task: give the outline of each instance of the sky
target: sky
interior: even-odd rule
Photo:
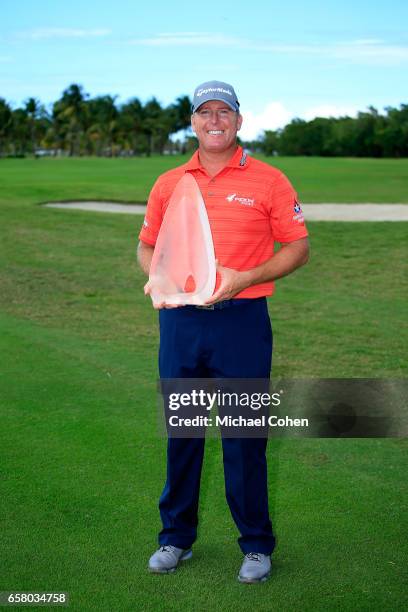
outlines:
[[[280,128],[295,117],[310,119],[316,116],[354,115],[372,105],[381,111],[386,107],[408,103],[408,0],[402,0],[323,0],[292,0],[288,2],[269,0],[236,1],[205,0],[195,3],[176,0],[139,1],[135,0],[99,0],[95,2],[80,0],[0,0],[0,95],[15,107],[32,95],[48,106],[72,83],[81,84],[90,96],[107,94],[116,95],[118,104],[136,96],[144,102],[154,96],[166,106],[182,95],[192,95],[195,87],[205,81],[214,79],[231,83],[236,90],[244,119],[241,135],[244,139],[254,138],[263,130]]]

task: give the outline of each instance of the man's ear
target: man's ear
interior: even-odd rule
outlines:
[[[195,119],[194,115],[195,114],[191,115],[191,126],[194,133],[195,133],[195,126],[194,128]]]
[[[241,128],[243,122],[243,118],[241,114],[238,115],[237,126],[237,127],[238,132]]]

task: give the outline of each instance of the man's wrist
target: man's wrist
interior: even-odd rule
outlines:
[[[257,283],[254,282],[255,280],[254,270],[247,270],[241,272],[241,278],[242,286],[241,291]]]
[[[245,288],[274,280],[275,276],[271,274],[265,275],[265,267],[263,263],[255,268],[248,270],[242,273],[243,275],[243,281],[246,285],[242,288]]]

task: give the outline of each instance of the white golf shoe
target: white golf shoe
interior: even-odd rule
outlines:
[[[261,553],[252,552],[245,555],[240,571],[238,575],[238,580],[243,583],[257,583],[266,581],[270,575],[271,565],[270,555],[266,555]]]
[[[192,557],[192,550],[188,549],[186,550],[169,545],[165,545],[160,547],[152,556],[149,561],[148,568],[151,573],[170,573],[175,571],[179,562],[187,560]]]

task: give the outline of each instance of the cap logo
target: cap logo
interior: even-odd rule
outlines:
[[[219,81],[208,81],[198,85],[193,95],[192,108],[193,114],[204,102],[214,100],[222,101],[232,108],[234,111],[238,112],[239,108],[239,103],[236,94],[232,85]]]
[[[232,92],[229,90],[224,89],[220,87],[216,88],[199,89],[196,93],[196,96],[199,97],[202,95],[209,93],[214,92],[224,93],[232,96]]]

